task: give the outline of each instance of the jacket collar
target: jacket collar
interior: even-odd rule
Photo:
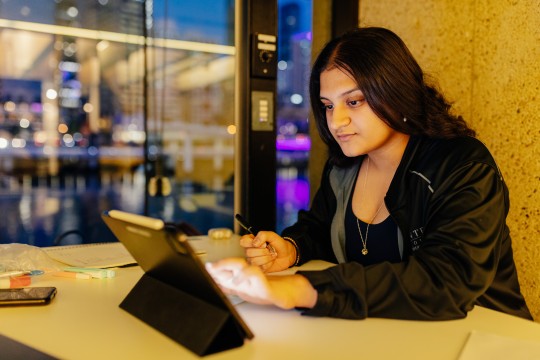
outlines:
[[[400,197],[404,196],[406,191],[403,188],[403,183],[407,177],[407,174],[410,168],[416,153],[422,144],[422,138],[417,136],[410,136],[409,140],[401,160],[387,192],[385,199],[385,205],[390,212],[397,210],[397,204],[403,204],[403,201],[399,201]]]

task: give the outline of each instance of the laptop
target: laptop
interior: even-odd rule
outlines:
[[[228,297],[221,290],[207,271],[204,265],[184,233],[158,219],[116,210],[102,212],[102,219],[120,242],[124,245],[145,273],[120,306],[137,317],[188,348],[199,355],[205,355],[234,347],[241,346],[246,338],[250,340],[254,336],[238,313]]]

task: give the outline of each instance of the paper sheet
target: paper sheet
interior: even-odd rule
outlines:
[[[511,359],[530,360],[536,360],[540,359],[540,342],[524,340],[488,333],[476,331],[472,331],[470,334],[458,360],[507,360]]]
[[[52,258],[58,261],[66,264],[70,266],[93,268],[105,268],[135,264],[136,262],[126,249],[122,243],[116,242],[111,243],[100,243],[51,247],[42,249]]]

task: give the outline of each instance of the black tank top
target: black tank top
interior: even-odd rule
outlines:
[[[360,236],[357,223],[357,219],[352,210],[352,192],[345,214],[345,223],[346,237],[345,246],[347,261],[355,261],[363,265],[370,265],[386,261],[395,263],[401,261],[401,258],[398,244],[397,225],[389,215],[382,223],[370,224],[366,245],[368,252],[365,256],[362,253],[363,245]],[[362,232],[362,236],[366,241],[366,230],[367,224],[358,219],[358,223]]]

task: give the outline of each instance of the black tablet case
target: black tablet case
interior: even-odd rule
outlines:
[[[174,228],[165,227],[158,230],[134,223],[114,218],[106,212],[101,216],[114,234],[125,246],[145,272],[143,276],[121,303],[120,307],[200,356],[206,355],[241,346],[246,338],[254,337],[232,305],[214,282],[183,235]]]
[[[37,350],[17,341],[6,336],[0,334],[0,359],[21,360],[55,360],[59,358],[57,358]]]

